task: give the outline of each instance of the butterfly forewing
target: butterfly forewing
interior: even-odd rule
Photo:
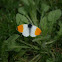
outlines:
[[[37,27],[33,25],[32,24],[30,35],[32,37],[36,37],[35,32],[35,31]]]
[[[23,30],[22,35],[26,37],[30,36],[29,35],[29,31],[28,24],[23,24]]]
[[[41,30],[37,27],[33,25],[32,26],[30,36],[32,37],[36,37],[36,36],[41,34]]]

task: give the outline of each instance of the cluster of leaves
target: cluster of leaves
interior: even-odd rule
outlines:
[[[58,53],[57,51],[56,44],[62,41],[61,36],[62,38],[62,29],[61,14],[61,9],[55,8],[52,9],[52,2],[51,5],[49,5],[50,1],[47,2],[46,0],[43,1],[39,0],[21,0],[22,4],[21,2],[19,9],[18,7],[18,13],[16,15],[16,21],[17,25],[26,24],[24,23],[28,24],[26,23],[31,23],[39,27],[42,31],[42,35],[38,36],[34,38],[28,37],[27,38],[22,36],[20,33],[20,35],[15,33],[6,40],[3,42],[2,48],[1,51],[2,49],[1,56],[2,56],[1,61],[4,62],[9,62],[7,61],[12,62],[61,62],[62,55],[61,54],[61,49]],[[58,47],[61,47],[61,43],[60,46]]]

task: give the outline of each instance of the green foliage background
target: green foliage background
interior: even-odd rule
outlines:
[[[62,0],[18,0],[20,1],[16,0],[0,0],[0,62],[62,62]],[[16,27],[21,24],[29,23],[30,22],[35,25],[39,27],[42,31],[42,34],[39,36],[33,38],[31,37],[23,37],[22,34],[21,34],[17,32]],[[27,20],[29,19],[30,21]]]

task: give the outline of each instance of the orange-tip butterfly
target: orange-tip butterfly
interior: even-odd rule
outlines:
[[[40,35],[42,31],[37,27],[35,25],[29,24],[23,24],[18,26],[17,27],[17,31],[21,33],[22,33],[23,36],[28,37],[28,36],[35,37],[38,35]]]

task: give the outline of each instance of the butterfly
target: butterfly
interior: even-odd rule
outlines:
[[[42,31],[40,31],[42,30],[34,25],[30,24],[22,24],[18,26],[17,27],[17,31],[21,33],[22,33],[23,36],[28,37],[28,36],[35,37],[38,35],[40,35]]]

